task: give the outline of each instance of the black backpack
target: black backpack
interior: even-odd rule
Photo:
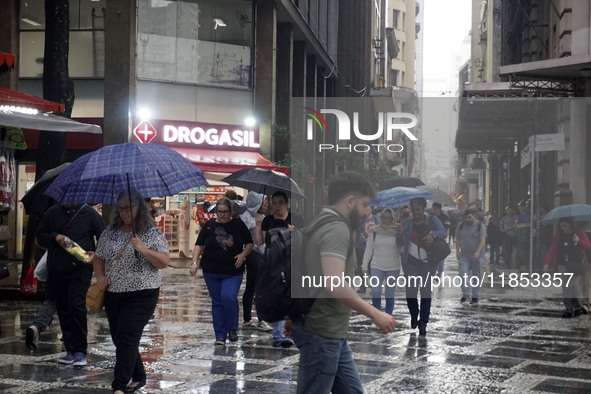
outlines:
[[[287,319],[298,320],[303,318],[308,313],[316,298],[311,293],[301,294],[294,288],[294,292],[302,297],[292,297],[292,264],[299,264],[294,269],[297,277],[304,269],[306,242],[311,235],[326,224],[338,221],[343,221],[339,215],[330,215],[315,223],[313,227],[307,227],[303,229],[295,228],[289,231],[285,228],[275,228],[268,231],[267,236],[269,240],[265,250],[264,257],[259,264],[255,293],[255,304],[259,320],[271,323]]]

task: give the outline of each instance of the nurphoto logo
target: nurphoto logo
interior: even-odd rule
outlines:
[[[411,141],[416,141],[417,137],[409,130],[417,125],[417,120],[416,116],[410,113],[400,112],[377,112],[377,132],[365,133],[360,130],[359,123],[359,112],[352,112],[353,120],[352,121],[347,113],[341,110],[335,109],[321,109],[318,111],[308,107],[304,107],[305,113],[308,117],[306,124],[306,137],[308,141],[314,140],[314,129],[316,128],[323,132],[330,130],[323,114],[327,114],[334,115],[336,119],[336,132],[337,144],[323,143],[318,144],[318,152],[331,151],[367,152],[373,149],[379,152],[382,149],[392,152],[401,152],[404,148],[401,144],[395,143],[389,144],[388,141],[393,141],[399,131],[405,134]],[[366,143],[342,145],[337,143],[343,141],[351,141],[352,133],[358,140],[366,141]],[[379,142],[385,136],[385,142]]]

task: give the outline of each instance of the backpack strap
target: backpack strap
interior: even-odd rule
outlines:
[[[338,214],[332,214],[321,219],[316,223],[313,228],[307,225],[304,230],[307,238],[308,237],[325,225],[335,222],[345,222]],[[347,255],[347,259],[349,259],[353,252],[354,246],[353,232],[349,227],[350,237],[350,241]]]

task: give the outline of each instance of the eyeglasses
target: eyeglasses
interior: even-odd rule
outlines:
[[[221,214],[228,214],[232,211],[228,210],[216,210],[216,213]]]

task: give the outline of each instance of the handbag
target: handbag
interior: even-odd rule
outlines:
[[[436,265],[443,261],[450,253],[451,255],[451,250],[448,244],[442,239],[438,239],[436,238],[426,250],[427,251],[428,263]]]
[[[27,295],[32,295],[36,294],[37,290],[37,280],[34,276],[34,268],[30,265],[23,280],[20,286],[20,293]]]
[[[10,271],[9,273],[8,265],[4,263],[0,263],[0,279],[2,279],[6,278],[10,276]]]
[[[105,290],[101,290],[97,282],[91,284],[88,290],[86,297],[86,304],[89,308],[93,309],[98,310],[102,309],[104,305],[105,294]]]
[[[97,310],[101,310],[104,305],[105,295],[105,291],[100,288],[97,282],[91,284],[87,292],[86,299],[86,304],[89,308]],[[124,245],[116,257],[115,262],[119,260],[124,250],[131,241],[131,236]],[[109,275],[106,276],[109,277]]]

